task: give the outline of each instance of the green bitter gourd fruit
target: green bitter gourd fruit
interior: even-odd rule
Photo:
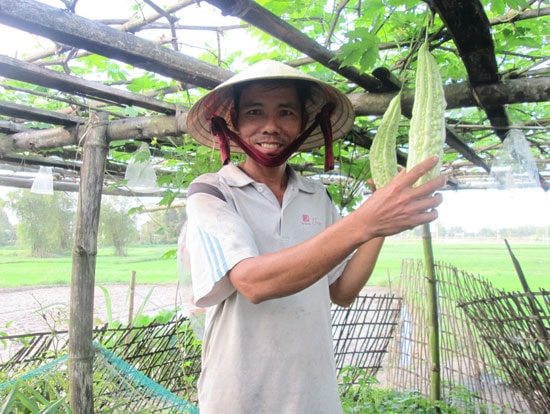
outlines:
[[[438,156],[441,162],[417,181],[415,185],[420,185],[436,177],[440,174],[443,145],[445,141],[445,112],[446,104],[441,76],[436,61],[428,49],[427,44],[423,43],[419,49],[415,86],[415,93],[409,132],[409,149],[407,163],[407,171],[430,156]]]
[[[390,102],[384,114],[378,129],[373,140],[369,153],[370,165],[372,177],[376,188],[380,188],[387,184],[397,173],[396,139],[401,113],[401,95],[399,92]]]

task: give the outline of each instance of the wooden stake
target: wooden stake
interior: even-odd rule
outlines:
[[[83,164],[81,170],[81,174],[73,252],[72,276],[70,296],[69,347],[69,388],[70,408],[74,414],[93,414],[93,361],[94,355],[93,342],[93,310],[97,248],[97,239],[104,173],[108,148],[106,137],[107,123],[107,113],[92,113],[90,117],[90,126],[83,148]]]
[[[128,326],[132,326],[133,314],[134,307],[135,289],[136,275],[136,271],[132,271],[131,276],[130,294],[129,297],[129,305]]]

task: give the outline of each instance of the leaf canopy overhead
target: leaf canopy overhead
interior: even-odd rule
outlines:
[[[346,140],[336,145],[337,170],[323,180],[355,186],[369,176],[368,151],[382,114],[399,88],[403,87],[403,115],[396,147],[399,163],[405,166],[417,49],[427,39],[443,78],[447,102],[446,120],[448,129],[443,170],[454,188],[487,187],[489,169],[510,128],[522,131],[537,162],[542,186],[547,187],[550,179],[548,122],[550,89],[548,33],[550,8],[542,1],[376,1],[284,1],[274,0],[244,1],[117,1],[117,6],[104,7],[101,1],[86,0],[68,1],[0,0],[0,23],[40,36],[40,49],[20,49],[0,57],[0,170],[35,171],[39,165],[54,165],[58,181],[77,182],[82,142],[90,111],[107,111],[110,116],[107,185],[119,188],[126,166],[141,141],[149,142],[162,186],[177,193],[197,174],[219,168],[218,156],[208,149],[199,147],[187,136],[182,119],[190,105],[206,91],[253,62],[267,58],[284,61],[335,85],[350,95],[356,109],[356,125]],[[322,150],[298,154],[290,160],[303,173],[319,174],[322,169]],[[16,181],[3,181],[0,173],[0,184],[18,186]],[[25,11],[17,15],[10,6]],[[357,196],[357,188],[346,194]]]

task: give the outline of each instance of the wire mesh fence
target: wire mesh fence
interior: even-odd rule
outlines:
[[[536,413],[549,413],[547,401],[550,370],[548,348],[548,339],[541,338],[540,322],[544,320],[544,333],[549,331],[548,294],[541,292],[538,303],[546,303],[546,309],[539,308],[538,331],[528,301],[519,305],[517,300],[525,294],[506,294],[486,281],[446,264],[436,263],[436,271],[440,346],[440,373],[442,382],[441,397],[444,401],[463,401],[465,413],[483,410],[487,412]],[[431,371],[428,318],[426,307],[426,285],[423,261],[403,260],[397,295],[403,299],[401,316],[395,335],[389,346],[388,381],[390,387],[400,391],[415,390],[429,396]],[[516,338],[524,338],[519,342],[532,344],[529,357],[517,352],[517,348],[501,346],[512,326]],[[528,381],[519,378],[529,377]],[[538,362],[537,369],[532,369]]]
[[[93,330],[93,340],[115,357],[128,367],[133,367],[145,378],[174,394],[196,403],[196,382],[200,373],[201,343],[197,340],[189,320],[185,315],[163,323],[155,322],[142,326],[124,326],[114,327],[106,325]],[[43,366],[66,356],[68,348],[68,331],[57,331],[19,335],[4,338],[12,341],[16,340],[23,344],[11,358],[0,366],[3,381],[11,380],[15,377]],[[125,372],[119,370],[116,378],[122,378]],[[95,391],[100,390],[102,383],[98,383]]]
[[[501,362],[502,370],[502,381],[521,394],[532,413],[550,413],[550,292],[541,290],[540,292],[506,293],[496,296],[471,298],[467,301],[459,304],[474,325],[483,341],[493,354],[496,361]]]
[[[341,373],[344,368],[349,367],[360,370],[362,374],[375,377],[383,365],[383,361],[387,353],[387,349],[398,323],[401,307],[401,299],[391,295],[360,295],[348,309],[333,305],[332,310],[332,329],[337,372]],[[358,375],[360,371],[355,371]]]
[[[141,327],[129,326],[110,327],[106,325],[95,329],[93,333],[93,340],[105,350],[97,359],[101,362],[101,356],[106,353],[116,364],[111,363],[107,366],[125,366],[125,370],[113,369],[109,381],[94,384],[94,393],[98,392],[104,398],[110,395],[115,402],[116,387],[102,388],[114,383],[125,384],[124,375],[131,377],[137,374],[127,367],[133,367],[140,376],[139,389],[144,390],[154,384],[191,402],[197,402],[196,382],[200,373],[201,342],[196,338],[191,319],[183,316],[165,323],[153,323]],[[361,294],[348,309],[333,305],[332,310],[333,332],[336,366],[339,374],[345,367],[351,366],[374,377],[380,369],[399,317],[401,300],[392,295],[365,295]],[[68,346],[68,331],[55,331],[11,336],[4,339],[19,342],[19,349],[1,366],[4,381],[25,372],[41,372],[43,367],[66,358]],[[136,400],[145,401],[144,394],[135,392]],[[107,365],[97,363],[94,369],[98,372]],[[166,400],[165,395],[154,394],[154,398]],[[64,364],[59,364],[55,367],[63,370]],[[130,398],[127,404],[138,404]]]

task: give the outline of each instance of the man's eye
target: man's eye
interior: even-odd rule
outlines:
[[[290,116],[294,115],[294,112],[289,110],[283,110],[280,112],[281,116]]]
[[[260,115],[261,113],[262,112],[258,109],[251,109],[246,112],[247,115]]]

